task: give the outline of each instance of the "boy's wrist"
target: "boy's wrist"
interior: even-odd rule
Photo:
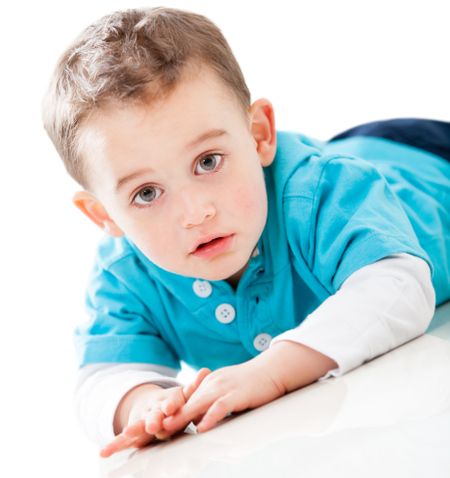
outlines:
[[[264,367],[278,387],[287,393],[314,382],[331,370],[338,367],[337,363],[329,357],[303,344],[287,340],[282,340],[274,344],[254,359],[259,361]]]
[[[163,389],[161,386],[153,383],[143,383],[132,388],[123,396],[116,409],[113,424],[114,434],[117,435],[127,426],[132,407],[136,405],[136,402],[142,400],[148,394],[150,394],[157,390]]]

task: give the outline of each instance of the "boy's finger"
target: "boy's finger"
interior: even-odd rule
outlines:
[[[174,392],[171,397],[164,400],[161,404],[161,409],[165,416],[174,414],[179,408],[183,406],[186,400],[182,387],[178,387]]]
[[[185,397],[186,401],[187,401],[199,386],[201,384],[205,377],[211,373],[211,370],[207,368],[201,368],[197,373],[195,380],[190,384],[186,385],[183,389],[183,393]]]
[[[144,434],[146,434],[145,427],[145,421],[142,419],[128,425],[122,430],[122,434],[131,439],[135,439],[140,437]]]
[[[161,431],[157,433],[156,433],[155,437],[159,440],[165,440],[169,438],[174,433],[165,431]]]
[[[198,387],[205,377],[211,373],[213,372],[208,368],[204,367],[205,368],[201,368],[198,372],[195,381],[195,383],[197,386]]]
[[[210,406],[218,397],[211,397],[209,393],[208,396],[200,396],[187,402],[176,414],[166,417],[163,421],[163,428],[169,431],[172,431],[180,429],[185,426],[200,415],[202,415],[208,410]]]
[[[122,433],[117,435],[114,440],[109,443],[103,448],[101,449],[100,454],[101,457],[106,458],[117,452],[125,449],[130,447],[134,443],[135,439],[127,437]]]
[[[193,382],[189,384],[184,386],[182,390],[186,402],[189,399],[196,389],[197,387],[195,383],[196,382]]]
[[[148,434],[145,430],[145,420],[140,420],[125,427],[122,432],[118,435],[100,451],[100,456],[106,458],[117,452],[124,450],[131,447],[140,447],[149,443],[153,438],[153,434]],[[162,420],[162,413],[161,418]]]
[[[164,413],[159,409],[154,409],[147,413],[145,420],[145,432],[150,435],[154,435],[156,433],[161,429],[162,425],[162,421],[164,417]]]
[[[230,399],[226,397],[222,397],[213,403],[197,426],[197,430],[200,432],[204,432],[212,428],[220,421],[226,417],[229,413],[233,411],[233,405]]]

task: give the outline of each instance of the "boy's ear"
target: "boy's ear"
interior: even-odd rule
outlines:
[[[104,231],[114,237],[120,237],[124,235],[123,231],[120,229],[110,217],[101,203],[94,195],[86,191],[77,191],[74,195],[72,200],[76,207],[82,211],[85,215]]]
[[[269,100],[262,98],[255,101],[249,108],[250,126],[252,135],[256,143],[262,166],[267,166],[271,164],[274,159],[276,151],[276,133],[273,106]]]

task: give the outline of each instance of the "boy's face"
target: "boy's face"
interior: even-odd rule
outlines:
[[[84,126],[81,143],[83,156],[86,161],[91,192],[78,192],[74,198],[75,204],[101,227],[114,236],[127,235],[150,260],[165,270],[185,276],[214,280],[229,279],[231,283],[237,281],[245,268],[265,225],[267,214],[267,198],[262,167],[271,164],[275,155],[276,141],[272,107],[267,100],[259,100],[252,105],[247,118],[232,95],[211,70],[203,68],[199,74],[186,77],[166,99],[148,106],[114,106],[92,116]],[[216,241],[216,249],[209,247],[195,251],[198,242],[217,235],[229,239]]]

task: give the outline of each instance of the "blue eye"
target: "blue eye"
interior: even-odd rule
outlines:
[[[161,191],[153,186],[146,186],[137,193],[133,199],[133,202],[139,205],[148,205],[156,199],[161,195]]]
[[[216,153],[214,154],[209,154],[204,156],[198,161],[197,166],[201,167],[203,169],[203,173],[199,173],[202,174],[207,173],[216,170],[220,164],[221,164],[223,159],[223,155],[221,154]]]

